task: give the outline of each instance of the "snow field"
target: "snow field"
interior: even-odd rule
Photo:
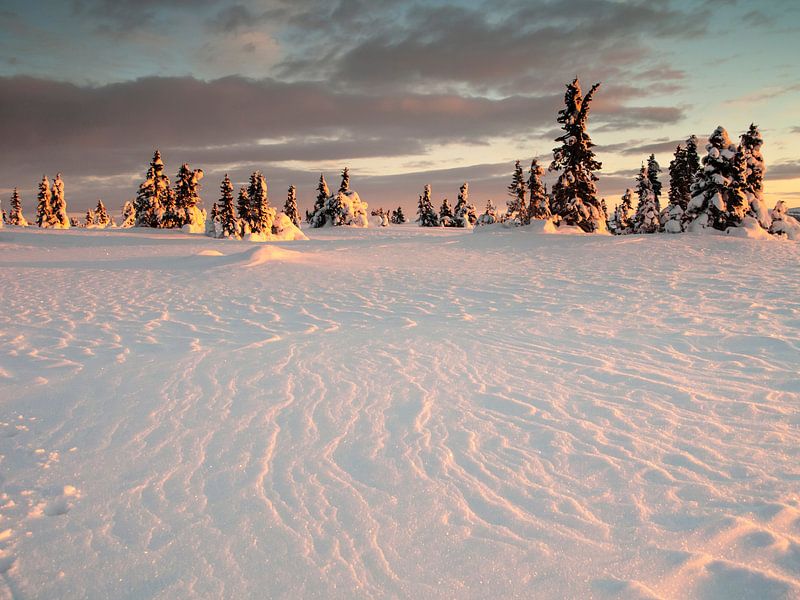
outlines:
[[[157,231],[36,231],[7,228],[0,235],[0,597],[177,598],[255,597],[548,598],[792,598],[800,595],[800,521],[799,470],[800,256],[797,243],[703,235],[623,236],[538,235],[525,228],[471,232],[408,227],[361,230],[342,228],[314,230],[312,241],[263,245]]]

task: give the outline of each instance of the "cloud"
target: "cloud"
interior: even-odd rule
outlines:
[[[689,136],[688,134],[684,139],[672,139],[664,138],[650,142],[640,139],[627,141],[609,145],[598,146],[597,152],[612,152],[627,156],[638,156],[645,157],[651,154],[659,155],[664,154],[672,155],[678,145],[683,145]]]
[[[580,72],[595,79],[609,79],[631,70],[637,70],[643,79],[682,78],[679,69],[637,69],[650,54],[646,40],[655,37],[687,37],[703,33],[708,19],[707,11],[685,12],[669,8],[665,3],[639,2],[621,3],[609,0],[580,0],[573,2],[502,2],[494,0],[479,5],[455,5],[415,6],[407,11],[400,11],[396,3],[385,3],[384,11],[394,16],[364,33],[362,29],[330,45],[330,35],[322,35],[318,50],[312,53],[302,46],[300,52],[290,53],[278,71],[281,76],[315,78],[330,76],[330,82],[362,88],[414,86],[420,88],[446,89],[461,86],[479,92],[491,87],[504,93],[523,93],[543,87],[551,88],[568,73]],[[332,33],[334,25],[322,26],[322,33]]]
[[[767,170],[765,175],[765,179],[770,180],[787,180],[800,178],[800,160],[795,160],[793,161],[788,161],[772,165],[767,165]]]
[[[122,186],[143,172],[154,148],[158,146],[175,167],[186,160],[211,172],[229,170],[243,175],[257,168],[274,171],[276,166],[295,164],[286,172],[298,178],[314,178],[320,164],[381,157],[412,157],[424,162],[431,146],[454,144],[479,145],[496,138],[516,139],[527,148],[537,139],[540,153],[552,147],[554,117],[562,102],[561,94],[494,98],[448,94],[387,93],[380,95],[338,92],[321,83],[277,81],[230,77],[205,82],[192,78],[153,77],[99,86],[85,86],[21,76],[0,78],[0,130],[15,143],[0,145],[0,183],[10,186],[36,183],[43,173],[63,172],[76,196],[85,203],[99,195],[118,202],[134,193],[136,186]],[[680,113],[625,106],[626,91],[610,88],[610,98],[598,103],[592,126],[617,128],[678,118]]]

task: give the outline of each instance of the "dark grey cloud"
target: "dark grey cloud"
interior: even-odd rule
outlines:
[[[784,180],[800,178],[800,160],[794,160],[780,163],[773,165],[767,165],[767,171],[765,175],[765,179],[772,180]]]
[[[189,11],[206,8],[220,3],[222,0],[72,0],[72,7],[77,16],[94,18],[102,22],[112,24],[117,27],[133,29],[145,26],[152,25],[160,11],[169,10]]]
[[[651,53],[645,40],[660,37],[684,37],[703,34],[710,14],[704,10],[685,12],[670,8],[667,3],[639,2],[620,3],[609,0],[579,0],[572,2],[487,2],[478,6],[417,6],[397,15],[397,5],[391,8],[394,19],[379,23],[367,34],[329,43],[334,37],[323,35],[313,54],[303,45],[300,52],[289,56],[279,67],[283,77],[329,78],[332,83],[363,88],[413,86],[421,87],[466,86],[479,91],[490,88],[508,93],[529,91],[541,86],[551,87],[567,73],[580,72],[594,78],[605,79],[636,69],[642,79],[681,79],[682,73],[676,68],[638,68]]]
[[[678,145],[684,145],[685,139],[690,136],[688,135],[684,139],[673,139],[663,138],[652,141],[648,141],[639,139],[600,146],[597,149],[598,152],[612,152],[627,156],[640,156],[645,157],[651,154],[660,155],[667,154],[672,155]]]
[[[337,92],[320,83],[292,83],[231,77],[205,82],[190,78],[149,78],[94,87],[24,77],[0,78],[0,130],[15,143],[0,145],[0,180],[13,187],[19,181],[59,170],[84,177],[111,177],[139,170],[155,146],[202,166],[237,164],[257,168],[274,162],[347,160],[362,157],[423,155],[429,145],[453,142],[479,144],[502,135],[525,140],[526,147],[543,132],[554,138],[551,124],[562,100],[559,95],[498,98],[464,97],[453,94],[402,94],[368,95]],[[626,107],[623,93],[615,92],[610,100],[599,103],[592,122],[615,128],[628,123],[632,126],[680,118],[680,113]],[[548,151],[553,143],[545,138],[537,152]]]

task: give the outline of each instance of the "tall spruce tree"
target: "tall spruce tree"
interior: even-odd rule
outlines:
[[[285,203],[283,211],[296,227],[300,227],[301,222],[297,204],[296,189],[292,184],[288,189],[287,194],[287,199]]]
[[[511,220],[517,220],[521,223],[525,221],[526,205],[526,197],[525,181],[520,161],[516,160],[511,182],[507,188],[507,192],[511,199],[507,203],[506,219]]]
[[[595,183],[598,179],[595,173],[602,165],[596,159],[592,150],[594,146],[587,132],[588,115],[593,95],[601,84],[594,84],[584,97],[577,77],[567,88],[565,96],[565,108],[560,111],[557,119],[565,133],[557,139],[563,145],[553,150],[553,159],[549,171],[561,171],[552,191],[553,197],[551,209],[561,222],[573,226],[577,226],[588,233],[604,229],[604,221]]]
[[[746,195],[748,204],[748,214],[757,220],[763,228],[769,229],[771,222],[771,218],[763,197],[763,180],[766,169],[761,149],[763,145],[763,139],[759,130],[755,124],[751,124],[747,132],[740,136],[740,141],[737,151],[737,159],[744,167],[743,179],[738,184]]]
[[[533,159],[529,170],[527,186],[528,186],[529,202],[526,222],[533,220],[545,220],[551,218],[551,214],[549,200],[546,190],[542,183],[541,179],[544,174],[543,170],[536,159]]]
[[[346,192],[350,190],[350,183],[349,168],[345,167],[342,172],[341,178],[342,176],[340,187],[338,191],[341,192]]]
[[[637,210],[633,219],[633,232],[639,234],[644,234],[657,233],[660,227],[659,216],[659,212],[653,187],[652,182],[649,176],[649,169],[643,164],[637,178],[637,186],[636,191],[638,198]]]
[[[686,149],[678,144],[668,169],[670,181],[668,197],[669,201],[662,213],[660,219],[663,230],[669,233],[679,233],[683,231],[683,225],[686,208],[690,199],[690,190],[693,177],[688,168]]]
[[[46,175],[44,175],[38,186],[37,203],[37,211],[36,222],[38,227],[43,228],[48,228],[52,227],[52,223],[51,194],[49,181]]]
[[[651,185],[655,199],[655,205],[659,213],[661,209],[660,200],[662,189],[662,184],[659,179],[658,175],[661,171],[660,166],[656,159],[654,154],[651,154],[647,160],[647,176],[651,184]]]
[[[16,186],[13,190],[10,205],[10,210],[8,218],[9,224],[24,227],[29,225],[23,214],[21,200]]]
[[[217,220],[220,224],[220,230],[218,236],[226,238],[236,238],[239,234],[239,228],[234,208],[233,185],[227,173],[226,173],[220,185],[220,198],[218,202],[218,209]]]

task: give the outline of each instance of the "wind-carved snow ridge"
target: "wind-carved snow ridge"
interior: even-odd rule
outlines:
[[[140,233],[3,231],[0,241],[0,597],[543,598],[794,598],[800,594],[800,500],[798,496],[800,313],[797,243],[710,236],[622,237],[535,235],[523,228],[479,235],[453,229],[412,228],[323,229],[306,245],[254,247],[244,242]]]

